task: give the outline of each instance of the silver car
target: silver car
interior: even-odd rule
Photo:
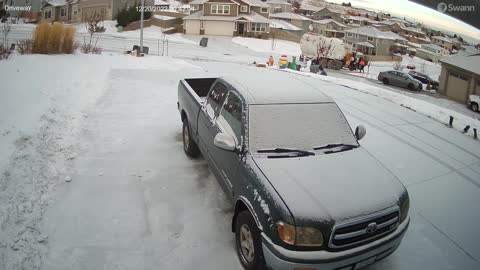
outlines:
[[[383,83],[387,85],[389,84],[405,88],[407,88],[410,90],[418,90],[418,91],[422,90],[422,83],[407,73],[400,71],[392,70],[390,71],[380,72],[378,76],[378,80],[383,82]]]

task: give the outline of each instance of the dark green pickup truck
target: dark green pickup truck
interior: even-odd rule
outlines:
[[[201,153],[235,207],[231,230],[235,232],[237,252],[244,269],[359,269],[388,256],[399,246],[409,224],[409,198],[405,187],[377,160],[357,143],[367,133],[362,125],[353,132],[337,104],[319,90],[287,73],[272,71],[260,76],[253,74],[241,74],[216,78],[196,78],[180,80],[178,91],[178,107],[183,125],[184,152],[192,158]]]

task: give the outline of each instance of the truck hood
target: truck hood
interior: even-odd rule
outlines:
[[[290,210],[296,221],[306,220],[333,221],[337,222],[370,214],[399,204],[399,199],[405,188],[389,171],[364,149],[360,147],[352,150],[329,154],[318,154],[314,156],[293,158],[268,158],[264,156],[254,156],[253,159],[259,168],[268,179]]]

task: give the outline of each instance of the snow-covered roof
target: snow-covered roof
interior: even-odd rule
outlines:
[[[161,6],[170,5],[170,3],[162,0],[155,0],[154,3],[155,6]]]
[[[250,22],[265,23],[270,23],[270,20],[262,16],[257,13],[252,11],[251,14],[242,14],[239,16],[204,16],[203,14],[203,10],[199,11],[191,14],[183,18],[183,20],[196,20],[217,21],[235,21],[240,19],[244,19],[250,21]]]
[[[266,3],[271,4],[278,4],[287,5],[291,5],[293,4],[289,3],[285,0],[267,0]]]
[[[332,19],[324,19],[322,20],[318,20],[313,22],[324,25],[325,24],[333,23],[341,27],[343,27],[347,28],[348,26],[339,22],[336,21]]]
[[[192,5],[201,5],[207,2],[209,0],[194,0],[188,4]]]
[[[433,39],[441,40],[445,42],[452,43],[452,41],[448,38],[441,36],[432,36],[432,40]]]
[[[314,12],[318,11],[322,9],[321,7],[305,4],[302,3],[300,7],[301,10],[310,11],[314,11]]]
[[[348,19],[356,21],[372,21],[368,18],[359,16],[348,16],[347,19]]]
[[[470,55],[459,55],[448,57],[443,58],[439,61],[465,70],[480,75],[480,65],[477,63],[480,63],[480,54],[474,54]]]
[[[293,31],[302,31],[302,29],[294,25],[282,20],[273,19],[269,20],[271,21],[270,27],[272,28],[283,29]]]
[[[395,40],[408,41],[408,40],[401,36],[391,31],[384,31],[386,32],[382,32],[386,35],[391,37],[395,39]]]
[[[362,42],[359,42],[355,43],[355,44],[366,47],[374,48],[375,46],[368,42],[364,42],[366,41]]]
[[[275,13],[270,15],[271,18],[288,19],[297,20],[310,21],[312,20],[308,18],[295,13],[289,12],[282,12],[280,13]]]
[[[429,48],[435,50],[435,51],[440,50],[440,51],[445,50],[447,50],[435,44],[422,44],[421,47],[424,48]]]
[[[352,33],[372,37],[384,39],[395,40],[397,39],[397,35],[392,32],[383,32],[376,28],[371,26],[365,26],[363,27],[362,27],[350,29],[345,30],[346,33]]]
[[[411,32],[415,32],[416,33],[425,35],[425,33],[418,29],[411,27],[401,27],[401,29]]]
[[[163,15],[153,14],[153,18],[160,20],[173,20],[177,18],[175,17],[167,16]]]
[[[322,8],[321,8],[315,11],[314,13],[316,13],[323,10],[326,10],[331,13],[344,14],[346,13],[344,12],[346,11],[333,9],[326,7]]]
[[[62,6],[66,5],[68,1],[66,0],[50,0],[46,1],[46,2],[44,6],[49,5],[56,7],[58,6]]]
[[[242,1],[251,6],[265,7],[268,8],[271,6],[269,5],[265,2],[258,0],[242,0]]]

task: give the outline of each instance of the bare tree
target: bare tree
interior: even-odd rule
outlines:
[[[101,49],[97,47],[99,37],[97,37],[94,43],[94,33],[105,31],[104,30],[103,24],[104,18],[104,13],[95,11],[90,13],[84,14],[83,19],[85,23],[85,26],[89,34],[89,41],[87,42],[84,36],[84,42],[81,46],[81,51],[84,53],[92,53],[97,54],[101,53]]]
[[[11,30],[11,22],[7,21],[5,22],[4,22],[1,31],[2,29],[2,44],[6,49],[8,46],[8,36]]]

